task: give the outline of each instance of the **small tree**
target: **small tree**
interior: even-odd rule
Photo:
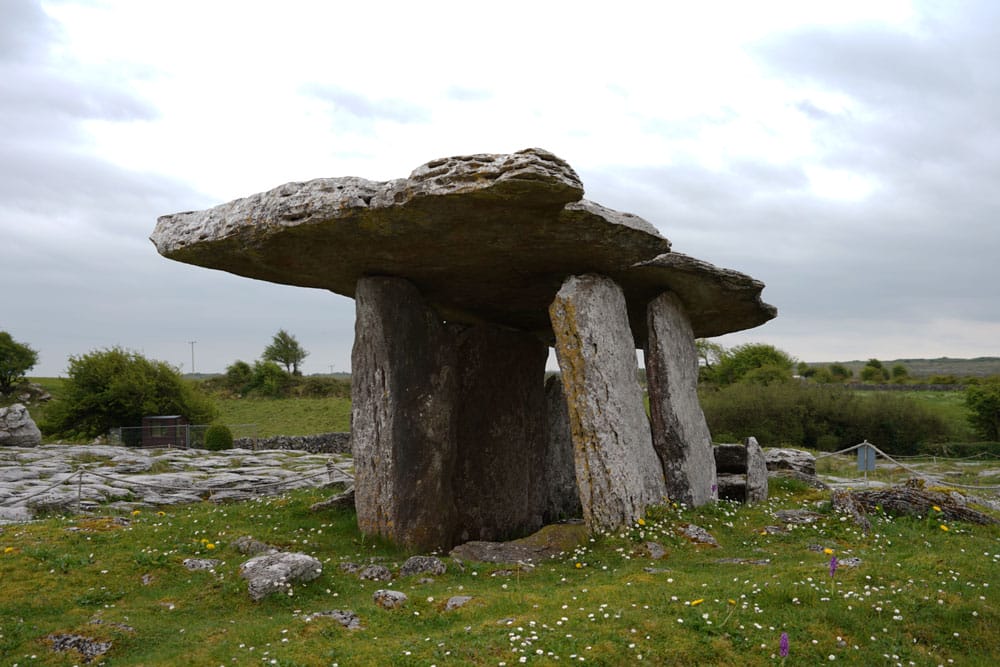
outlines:
[[[860,377],[863,382],[867,382],[876,383],[883,382],[889,379],[889,372],[878,359],[873,358],[868,360],[861,371]]]
[[[835,363],[828,366],[827,370],[828,370],[833,382],[845,382],[853,377],[853,371],[844,365],[839,363]]]
[[[970,410],[969,422],[984,439],[990,441],[1000,441],[1000,376],[994,376],[976,385],[969,385],[965,391],[965,405]]]
[[[791,356],[771,345],[763,344],[745,344],[733,348],[725,352],[710,375],[710,379],[723,386],[739,382],[752,371],[766,367],[771,367],[767,374],[769,380],[774,380],[777,373],[783,374],[790,379],[796,362]]]
[[[36,365],[38,357],[37,352],[26,344],[15,341],[7,331],[0,331],[0,393],[8,393],[18,381],[22,379],[25,373]]]
[[[185,381],[178,370],[164,362],[149,360],[137,353],[116,347],[70,358],[68,377],[60,396],[49,407],[42,427],[46,432],[71,437],[93,437],[107,433],[110,428],[124,426],[138,426],[143,416],[169,414],[185,416],[191,423],[207,423],[216,415],[215,405],[192,383]]]
[[[281,329],[274,335],[271,344],[267,346],[262,356],[264,360],[271,361],[284,365],[287,372],[293,375],[301,375],[299,366],[308,354],[300,345],[294,336]]]

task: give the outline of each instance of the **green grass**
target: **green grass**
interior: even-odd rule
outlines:
[[[789,481],[773,484],[771,501],[751,508],[723,502],[703,509],[655,508],[643,523],[612,535],[600,535],[574,552],[533,569],[491,576],[504,566],[468,563],[462,572],[448,559],[449,572],[427,584],[414,577],[387,583],[364,582],[338,568],[338,562],[377,558],[394,568],[409,554],[357,533],[352,512],[312,514],[307,506],[330,492],[310,490],[238,504],[200,504],[138,514],[126,527],[102,518],[53,518],[29,524],[3,527],[0,537],[0,653],[4,664],[79,665],[79,655],[52,653],[44,637],[54,633],[75,633],[115,643],[104,659],[108,665],[472,665],[563,664],[585,658],[588,664],[609,665],[643,663],[659,665],[770,665],[782,662],[776,657],[781,633],[788,633],[791,649],[786,665],[828,664],[830,656],[846,664],[991,664],[997,657],[996,638],[1000,623],[1000,528],[952,524],[946,532],[927,519],[875,517],[875,532],[868,536],[830,511],[826,496]],[[244,558],[227,544],[244,533],[286,549],[310,552],[326,564],[320,579],[294,588],[294,593],[251,602],[237,571]],[[777,535],[762,534],[764,526],[776,524],[774,509],[813,508],[824,514],[818,523]],[[691,521],[711,531],[722,545],[719,549],[700,548],[677,536],[676,527]],[[351,632],[329,619],[304,620],[308,613],[345,608],[358,614],[365,629]],[[401,610],[387,611],[373,606],[372,593],[380,587],[401,590],[411,598]],[[216,572],[189,572],[181,565],[184,557],[222,558]],[[649,539],[663,544],[670,554],[655,563],[640,556],[640,545]],[[826,547],[840,559],[861,557],[860,567],[840,567],[832,578]],[[471,603],[447,612],[443,605],[452,595],[472,595]],[[720,563],[722,558],[769,559],[766,565]]]
[[[314,398],[258,399],[214,399],[220,413],[218,421],[225,424],[257,424],[257,436],[262,437],[281,435],[308,435],[339,431],[348,431],[351,406],[350,400],[345,398]]]

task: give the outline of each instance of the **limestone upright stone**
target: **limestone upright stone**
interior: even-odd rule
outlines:
[[[765,456],[755,437],[750,436],[743,441],[747,451],[747,483],[746,502],[751,503],[762,502],[768,499],[768,471]]]
[[[428,309],[413,284],[398,278],[374,277],[359,279],[356,296],[356,334],[352,356],[352,443],[355,468],[355,488],[358,525],[363,532],[382,536],[412,548],[437,547],[450,541],[455,514],[452,484],[455,455],[455,402],[458,377],[453,347],[441,319]]]
[[[576,478],[573,443],[568,411],[562,382],[560,375],[553,375],[545,381],[545,393],[547,420],[547,447],[544,465],[546,482],[545,521],[550,523],[570,518],[582,518],[582,508]]]
[[[365,278],[357,285],[358,328],[352,360],[352,420],[355,466],[355,501],[360,529],[415,548],[448,548],[463,541],[512,539],[537,531],[546,519],[548,447],[544,377],[548,348],[534,335],[486,325],[467,326],[443,323],[410,282],[395,278]]]
[[[662,464],[668,497],[672,500],[698,506],[716,500],[716,469],[710,433],[697,397],[698,359],[694,336],[684,308],[674,293],[665,292],[649,303],[647,310],[648,338],[645,355],[653,444]]]
[[[621,288],[608,278],[591,274],[570,277],[563,284],[550,308],[558,359],[561,368],[575,454],[576,474],[585,521],[591,530],[615,529],[641,518],[648,506],[663,502],[666,492],[661,464],[654,451],[638,378],[635,347],[629,326],[624,296]]]
[[[0,446],[34,447],[41,444],[41,432],[31,417],[26,407],[20,403],[15,403],[7,407],[0,407]]]
[[[535,532],[542,526],[546,494],[545,464],[547,448],[544,379],[548,348],[533,335],[484,325],[466,328],[456,325],[456,357],[459,361],[459,379],[456,389],[456,443],[452,489],[454,496],[456,521],[453,538],[447,546],[470,540],[499,540],[517,538]]]

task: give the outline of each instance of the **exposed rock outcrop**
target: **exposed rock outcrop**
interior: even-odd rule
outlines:
[[[41,444],[41,432],[31,417],[26,407],[20,403],[15,403],[7,407],[0,407],[0,446],[33,447]]]

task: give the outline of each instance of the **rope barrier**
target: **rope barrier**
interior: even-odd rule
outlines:
[[[871,443],[866,441],[840,451],[821,454],[816,456],[816,460],[846,453],[856,450],[862,447],[871,447],[880,456],[919,478],[927,480],[939,485],[955,487],[956,488],[994,490],[1000,489],[1000,485],[967,485],[945,481],[938,476],[915,469],[895,459],[887,454]]]

